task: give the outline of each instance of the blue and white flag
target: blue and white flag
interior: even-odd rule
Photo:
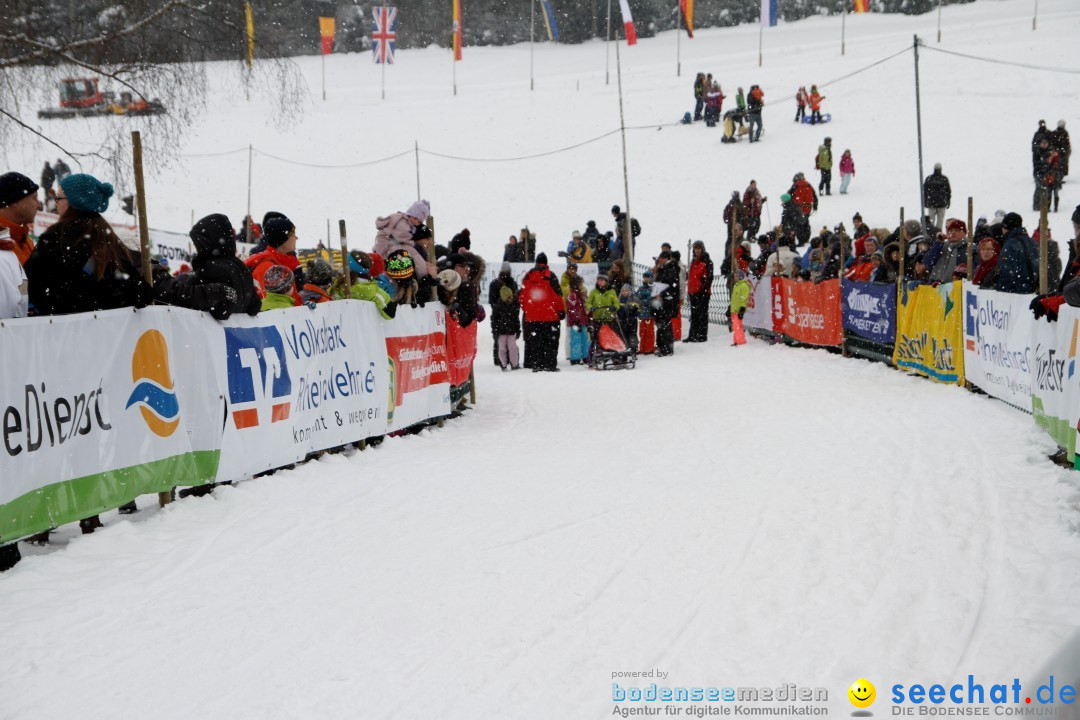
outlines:
[[[761,24],[767,27],[771,27],[777,25],[778,15],[778,0],[761,0]]]
[[[556,21],[553,9],[549,0],[542,0],[542,5],[546,27],[548,35],[549,41],[558,41],[559,37]]]

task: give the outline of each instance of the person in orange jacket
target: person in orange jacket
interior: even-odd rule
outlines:
[[[811,110],[811,124],[816,124],[822,122],[821,114],[820,110],[821,104],[825,97],[819,93],[816,85],[812,85],[808,100]]]
[[[300,265],[295,253],[297,238],[294,225],[287,217],[275,217],[266,222],[263,229],[263,239],[268,243],[265,250],[249,257],[244,264],[251,269],[253,278],[260,297],[265,297],[267,291],[263,281],[266,270],[275,265],[284,266],[295,274]],[[291,294],[299,305],[301,300],[294,283]]]
[[[8,172],[0,176],[0,229],[6,228],[10,234],[10,239],[14,244],[13,250],[21,265],[25,264],[34,248],[34,243],[29,234],[37,213],[41,208],[37,198],[38,185],[28,177],[16,172]]]

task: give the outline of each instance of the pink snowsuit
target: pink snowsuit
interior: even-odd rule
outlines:
[[[404,212],[396,212],[387,217],[378,217],[375,222],[377,233],[373,250],[384,258],[396,250],[406,250],[413,260],[416,275],[428,275],[427,259],[413,241],[413,228]]]

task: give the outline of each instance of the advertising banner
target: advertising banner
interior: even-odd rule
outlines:
[[[168,262],[170,270],[175,273],[181,264],[186,263],[190,265],[192,258],[190,238],[185,234],[150,229],[151,252],[159,258]]]
[[[386,432],[390,389],[381,318],[372,303],[345,300],[308,307],[289,308],[261,313],[257,317],[235,316],[223,325],[205,325],[206,345],[215,358],[219,385],[225,389],[226,409],[219,481],[233,480],[302,460],[310,453]]]
[[[429,418],[449,415],[451,410],[450,391],[450,374],[446,348],[445,310],[442,306],[431,303],[422,308],[399,307],[395,319],[385,325],[385,354],[389,368],[393,400],[389,431],[403,429]]]
[[[447,334],[446,338],[448,362],[449,380],[450,384],[454,386],[461,385],[469,379],[477,349],[477,328],[478,322],[472,322],[467,328],[463,328],[455,319],[449,318],[447,324]]]
[[[895,285],[883,285],[861,282],[849,282],[845,281],[842,286],[843,296],[843,328],[863,338],[886,345],[893,345],[896,335],[896,303],[897,289]]]
[[[126,502],[140,494],[169,490],[179,476],[188,485],[212,481],[217,471],[221,429],[211,419],[220,417],[224,410],[211,364],[205,357],[191,358],[185,350],[204,322],[201,314],[149,308],[135,312],[127,309],[87,314],[5,321],[0,328],[0,348],[18,353],[6,353],[0,378],[0,542],[85,517]]]
[[[1032,347],[1035,331],[1035,321],[1028,307],[1033,296],[985,290],[965,282],[963,288],[965,301],[964,330],[964,363],[966,379],[988,394],[1024,411],[1030,411],[1032,400],[1032,366],[1034,355]]]
[[[1031,378],[1031,400],[1034,419],[1039,426],[1045,429],[1058,444],[1066,449],[1070,460],[1076,462],[1076,448],[1077,426],[1080,419],[1080,373],[1077,364],[1077,349],[1080,332],[1080,309],[1065,305],[1060,308],[1057,322],[1051,322],[1044,318],[1033,322]]]
[[[959,281],[936,286],[922,285],[912,288],[905,285],[901,292],[897,318],[897,334],[894,352],[895,367],[927,377],[938,382],[964,384],[963,323],[962,287]]]
[[[749,281],[753,287],[749,298],[747,307],[743,320],[745,327],[774,332],[772,304],[772,278],[756,278],[750,277]]]
[[[795,340],[809,345],[830,346],[840,345],[842,341],[842,324],[840,280],[830,280],[819,283],[799,282],[785,278],[773,278],[773,292],[774,324],[776,331]]]

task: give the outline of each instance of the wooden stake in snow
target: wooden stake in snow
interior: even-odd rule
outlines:
[[[346,224],[344,219],[339,219],[339,230],[341,251],[343,276],[344,280],[344,294],[346,299],[351,298],[351,287],[349,271],[348,254],[346,231]]]
[[[151,249],[147,217],[143,165],[143,156],[140,131],[132,131],[133,167],[135,180],[136,206],[140,240],[141,266],[145,281],[152,287],[153,283],[151,267]],[[159,506],[163,506],[173,501],[174,488],[168,491],[158,493]]]
[[[970,280],[973,276],[973,257],[975,250],[973,239],[974,222],[973,221],[973,198],[968,196],[968,222],[967,245],[966,255],[967,279]]]

